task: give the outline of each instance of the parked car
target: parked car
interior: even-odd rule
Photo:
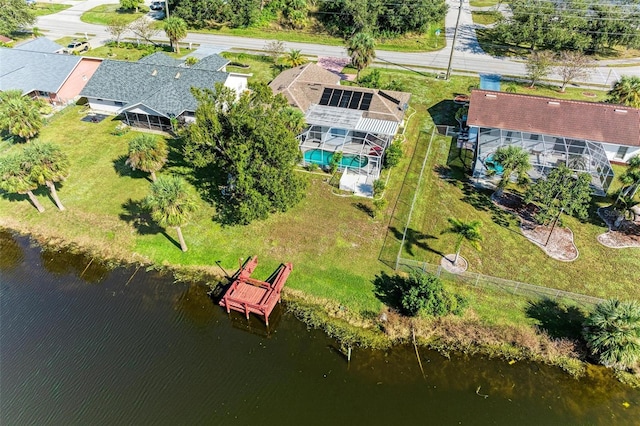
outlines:
[[[155,11],[158,10],[164,10],[164,1],[153,1],[150,5],[150,9]]]
[[[74,40],[64,49],[64,53],[70,54],[84,52],[88,51],[90,48],[90,44],[86,41],[82,41]]]

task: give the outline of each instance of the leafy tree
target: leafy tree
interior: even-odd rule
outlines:
[[[618,228],[624,219],[625,220],[634,221],[636,218],[636,214],[634,210],[635,206],[639,205],[640,201],[635,200],[633,197],[627,196],[619,196],[614,204],[616,212],[619,213],[614,223],[614,227]]]
[[[614,85],[612,89],[608,93],[608,97],[607,102],[620,104],[636,108],[640,108],[640,77],[634,76],[622,76]]]
[[[11,154],[5,157],[0,157],[0,189],[9,193],[27,194],[30,200],[40,213],[44,212],[44,208],[40,203],[33,193],[34,190],[38,189],[40,185],[32,179],[30,175],[29,164],[24,161],[22,154]]]
[[[180,53],[179,40],[184,39],[187,35],[187,25],[185,21],[181,18],[176,16],[172,16],[164,20],[163,28],[175,52],[179,54]]]
[[[196,167],[203,168],[211,167],[210,186],[224,189],[219,192],[215,190],[213,195],[218,199],[217,207],[218,217],[222,222],[245,224],[257,219],[264,219],[271,213],[286,210],[300,201],[304,194],[305,179],[294,171],[301,158],[296,135],[287,125],[285,112],[289,107],[284,96],[275,96],[265,84],[252,85],[253,91],[242,93],[236,101],[237,93],[218,83],[214,91],[194,89],[193,93],[197,100],[196,121],[189,128],[189,133],[185,146],[186,157],[193,162]]]
[[[457,263],[463,242],[466,241],[479,252],[481,248],[480,242],[484,240],[480,232],[480,228],[483,223],[479,220],[464,221],[454,218],[447,218],[448,221],[451,226],[442,232],[445,233],[452,233],[457,235],[455,246],[456,254],[453,263],[455,266]]]
[[[620,4],[595,2],[591,4],[587,30],[591,37],[591,42],[588,50],[595,52],[602,52],[605,48],[612,49],[618,46],[632,47],[636,46],[640,37],[638,33],[638,28],[640,25],[640,15],[632,4]]]
[[[384,154],[385,156],[383,162],[385,168],[390,168],[394,167],[399,163],[403,156],[403,152],[401,144],[398,142],[392,142],[387,148]]]
[[[156,172],[160,170],[167,161],[168,151],[167,145],[164,139],[147,134],[142,134],[130,140],[128,150],[128,158],[125,163],[134,170],[139,169],[150,174],[152,182],[156,182]]]
[[[196,210],[197,206],[196,199],[187,183],[183,178],[175,176],[161,176],[158,180],[152,183],[150,187],[150,192],[144,201],[144,206],[150,210],[152,219],[163,227],[174,227],[178,235],[181,251],[186,252],[188,248],[185,242],[182,232],[181,227],[187,223],[192,213]]]
[[[383,9],[382,0],[328,0],[320,2],[319,11],[326,27],[331,33],[340,35],[346,38],[358,32],[368,29],[377,29],[377,21]]]
[[[502,176],[497,186],[496,195],[500,196],[509,182],[513,173],[517,174],[519,185],[528,182],[529,178],[527,173],[532,167],[530,161],[529,154],[526,150],[514,145],[508,145],[498,148],[493,155],[493,160],[501,165],[503,168]]]
[[[370,88],[377,89],[381,88],[381,75],[379,69],[375,69],[366,75],[358,78],[357,82],[359,86]]]
[[[121,9],[126,10],[135,10],[135,12],[138,12],[138,10],[141,4],[143,4],[143,0],[119,0],[120,5]]]
[[[121,17],[115,17],[110,20],[107,26],[107,30],[110,35],[116,40],[116,45],[119,49],[120,45],[120,41],[122,36],[125,32],[129,30],[129,22],[125,18]]]
[[[351,65],[357,69],[357,80],[360,80],[360,72],[370,64],[376,56],[375,51],[375,40],[371,34],[366,32],[359,32],[349,39],[347,43],[347,52],[351,59]]]
[[[43,125],[43,120],[39,111],[40,107],[38,101],[22,95],[21,90],[8,90],[0,93],[0,130],[8,132],[13,135],[24,139],[28,142],[32,138],[38,134]]]
[[[308,11],[308,6],[306,0],[285,0],[283,9],[282,10],[283,24],[289,28],[298,29],[302,29],[307,25],[308,21],[307,15]]]
[[[269,57],[271,58],[274,65],[278,65],[283,54],[284,54],[285,48],[284,43],[278,40],[274,40],[266,43],[264,49],[268,54]]]
[[[564,165],[554,169],[544,178],[538,180],[528,188],[523,201],[535,204],[538,208],[534,216],[535,220],[540,224],[546,225],[558,217],[563,212],[577,217],[584,220],[588,217],[588,208],[592,197],[591,182],[591,175],[585,172],[577,174]]]
[[[308,60],[302,55],[300,50],[291,49],[289,52],[282,57],[281,62],[285,67],[292,68],[305,64]]]
[[[57,146],[51,143],[45,142],[36,142],[25,147],[23,153],[24,159],[29,165],[29,172],[30,180],[38,184],[47,186],[56,205],[61,211],[65,209],[58,196],[55,183],[60,182],[66,179],[70,172],[70,163],[66,154]]]
[[[553,61],[553,54],[548,51],[536,51],[529,55],[525,64],[528,78],[531,80],[530,88],[534,88],[536,83],[545,78],[549,74],[552,69]]]
[[[331,155],[329,163],[329,171],[332,175],[336,172],[340,165],[343,158],[343,153],[341,152],[335,152],[335,153]]]
[[[583,334],[589,348],[594,356],[598,358],[599,362],[607,367],[619,369],[626,369],[637,365],[640,360],[640,304],[635,301],[608,300],[597,305],[594,311],[586,320]]]
[[[460,296],[452,294],[445,290],[439,278],[434,275],[414,272],[409,277],[404,280],[403,286],[405,287],[401,301],[401,305],[405,314],[411,316],[421,315],[428,316],[443,316],[452,313],[458,315],[462,314],[467,305],[466,300]]]
[[[585,54],[579,51],[562,51],[558,56],[559,64],[555,68],[557,72],[561,77],[562,83],[560,91],[565,92],[566,85],[573,81],[580,79],[587,78],[591,72],[592,60]]]
[[[234,2],[230,2],[226,0],[183,0],[174,3],[176,7],[172,7],[172,16],[179,16],[187,22],[189,27],[198,28],[203,28],[222,25],[232,25],[228,18],[232,13],[232,6],[234,6]]]
[[[23,27],[31,25],[35,22],[36,18],[34,13],[29,6],[24,0],[3,0],[2,5],[0,8],[0,34],[7,36]]]

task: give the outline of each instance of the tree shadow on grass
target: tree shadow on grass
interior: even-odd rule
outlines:
[[[422,233],[411,228],[407,228],[404,243],[404,248],[410,256],[414,256],[414,246],[424,250],[432,252],[443,257],[443,253],[432,248],[424,240],[434,239],[438,239],[438,237]],[[402,241],[403,235],[403,230],[399,230],[394,227],[389,227],[389,229],[399,241]]]
[[[133,226],[140,235],[152,235],[160,233],[172,243],[176,247],[181,248],[180,243],[167,234],[166,230],[158,225],[152,220],[148,210],[144,208],[142,201],[135,201],[130,199],[122,205],[124,212],[119,215],[120,219],[125,221]]]
[[[383,271],[373,279],[374,288],[374,294],[379,300],[387,306],[396,310],[401,311],[403,310],[402,305],[402,297],[406,289],[407,280],[398,275],[389,275]]]
[[[120,176],[125,177],[129,177],[137,179],[144,178],[151,182],[151,180],[148,173],[140,170],[134,170],[129,166],[126,163],[129,156],[123,155],[113,160],[113,167],[116,173]]]
[[[493,222],[500,226],[511,230],[512,225],[519,226],[518,218],[511,213],[504,210],[495,204],[490,198],[494,191],[474,187],[473,185],[466,183],[463,187],[463,191],[464,195],[462,201],[472,206],[477,210],[491,213],[491,218]]]
[[[550,337],[555,338],[566,338],[580,340],[582,337],[582,330],[586,315],[584,311],[578,307],[563,305],[551,299],[546,298],[541,300],[530,302],[526,309],[526,315],[539,321],[539,327],[547,332]]]
[[[353,206],[357,209],[363,212],[372,218],[375,217],[375,213],[372,207],[362,202],[357,202],[359,203],[353,203]]]
[[[456,126],[458,123],[455,118],[455,114],[458,108],[458,106],[451,100],[443,100],[427,109],[435,125],[443,125]]]

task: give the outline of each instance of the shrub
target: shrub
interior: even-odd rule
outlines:
[[[377,68],[372,71],[365,76],[361,76],[358,80],[357,83],[361,86],[369,88],[377,89],[381,88],[381,84],[380,79],[381,77],[380,72]]]
[[[407,315],[412,316],[420,315],[433,316],[442,316],[452,313],[458,315],[462,314],[468,303],[463,297],[451,293],[445,290],[439,278],[431,274],[413,273],[406,280],[405,284],[406,288],[401,300],[402,308]]]
[[[343,156],[342,152],[335,152],[331,157],[331,159],[329,165],[329,173],[334,174],[337,170],[343,157]]]
[[[379,179],[378,179],[374,181],[373,185],[373,189],[374,197],[377,197],[381,195],[384,191],[386,187],[386,186],[385,182]]]
[[[391,168],[396,166],[401,160],[403,155],[403,151],[401,145],[397,142],[393,142],[387,149],[385,153],[384,164],[384,168]]]

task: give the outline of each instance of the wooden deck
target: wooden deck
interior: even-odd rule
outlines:
[[[245,313],[248,320],[250,313],[254,313],[263,316],[267,325],[269,324],[269,316],[278,302],[280,302],[281,291],[292,269],[292,263],[282,264],[268,281],[260,281],[250,277],[257,265],[257,257],[254,256],[244,264],[235,276],[234,280],[220,301],[220,305],[226,308],[228,314],[232,310]]]

